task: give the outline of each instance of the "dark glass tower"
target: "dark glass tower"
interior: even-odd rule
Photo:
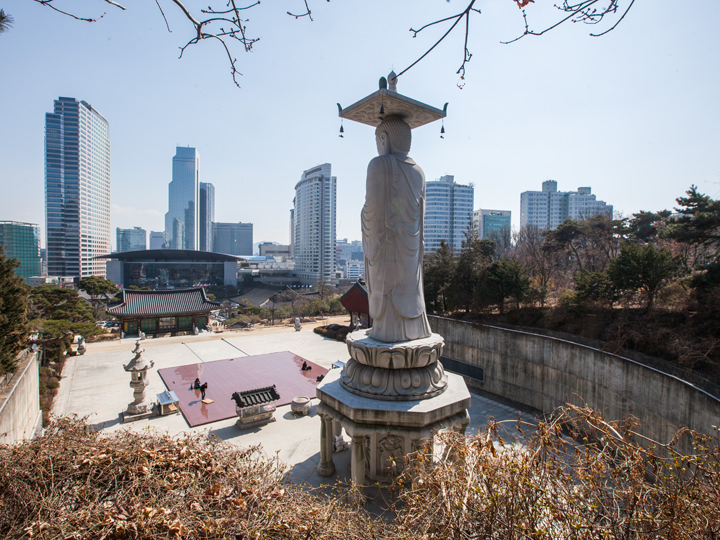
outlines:
[[[199,155],[196,149],[191,147],[177,147],[172,162],[172,180],[169,185],[168,211],[165,216],[165,226],[166,244],[171,249],[179,249],[198,250],[199,243]]]

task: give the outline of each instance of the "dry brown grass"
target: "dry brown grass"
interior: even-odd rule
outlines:
[[[419,538],[467,539],[475,538],[522,539],[528,538],[577,539],[613,538],[632,539],[720,539],[720,453],[716,436],[713,447],[710,438],[682,429],[671,443],[661,445],[640,437],[635,431],[633,421],[620,425],[606,421],[596,411],[569,406],[558,410],[552,418],[535,426],[526,444],[509,445],[499,435],[499,424],[491,424],[484,433],[474,438],[447,437],[445,441],[457,459],[434,464],[423,454],[414,456],[402,482],[407,486],[402,495],[402,505],[396,520],[397,528]],[[695,443],[695,456],[681,456],[673,450],[680,437],[691,437]]]
[[[218,538],[378,538],[378,526],[356,507],[342,503],[340,498],[318,498],[284,481],[285,467],[262,456],[256,448],[243,449],[199,436],[173,437],[125,432],[109,437],[97,435],[83,420],[64,418],[55,421],[41,438],[12,447],[0,447],[0,537],[8,538],[70,539],[75,538]]]
[[[585,408],[567,406],[540,424],[491,424],[475,438],[444,437],[451,459],[438,461],[423,453],[409,455],[404,473],[390,492],[398,495],[394,505],[377,518],[351,502],[358,500],[358,491],[338,491],[331,495],[313,495],[286,481],[285,467],[252,448],[244,449],[200,436],[171,437],[124,432],[111,436],[98,436],[82,419],[56,419],[43,437],[11,447],[0,447],[0,538],[128,538],[145,539],[198,538],[219,539],[457,539],[486,538],[509,539],[592,539],[596,538],[649,539],[720,539],[720,451],[710,438],[684,430],[666,445],[640,438],[632,421],[618,425]],[[673,448],[682,437],[692,437],[695,454],[681,457]],[[508,436],[508,427],[517,431],[517,440]]]

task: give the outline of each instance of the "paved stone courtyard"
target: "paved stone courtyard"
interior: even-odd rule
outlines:
[[[181,413],[121,424],[118,416],[132,400],[132,390],[129,385],[130,377],[122,368],[133,356],[134,338],[88,344],[86,355],[67,358],[61,384],[53,406],[53,414],[87,416],[88,422],[101,431],[110,433],[120,429],[141,430],[149,429],[172,435],[188,432],[212,435],[231,443],[245,446],[260,445],[266,453],[293,467],[290,478],[316,486],[334,480],[319,477],[315,471],[320,458],[320,419],[315,412],[318,402],[314,395],[309,416],[295,417],[290,410],[290,405],[279,406],[275,414],[276,421],[260,427],[242,430],[235,426],[235,419],[228,419],[193,428],[189,427]],[[305,325],[299,333],[289,326],[282,326],[216,334],[209,334],[142,340],[141,347],[145,349],[143,356],[155,362],[148,374],[149,384],[146,395],[152,399],[166,388],[157,371],[159,369],[252,355],[289,351],[328,369],[337,361],[347,361],[347,346],[343,343],[324,338],[312,332],[312,325]],[[520,411],[516,408],[473,392],[470,413],[471,421],[467,434],[474,434],[489,420],[516,420]],[[338,472],[335,479],[347,479],[349,475],[349,450],[334,456]],[[315,324],[347,323],[345,316]],[[523,412],[523,417],[530,421],[533,415]],[[224,396],[211,396],[223,400]]]

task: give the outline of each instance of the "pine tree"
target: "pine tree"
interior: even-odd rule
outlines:
[[[18,354],[27,347],[29,332],[30,331],[27,319],[27,290],[22,278],[16,275],[15,268],[19,266],[19,262],[15,259],[8,259],[0,247],[0,373],[10,373],[15,372]]]

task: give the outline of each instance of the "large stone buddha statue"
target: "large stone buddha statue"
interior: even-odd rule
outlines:
[[[398,342],[425,338],[432,335],[425,309],[422,274],[423,248],[423,226],[425,207],[425,183],[423,170],[408,156],[411,143],[411,127],[399,116],[388,116],[376,127],[376,139],[379,156],[371,160],[368,166],[366,186],[366,198],[362,213],[362,237],[365,260],[365,277],[368,290],[370,315],[374,321],[368,336],[383,342]]]

